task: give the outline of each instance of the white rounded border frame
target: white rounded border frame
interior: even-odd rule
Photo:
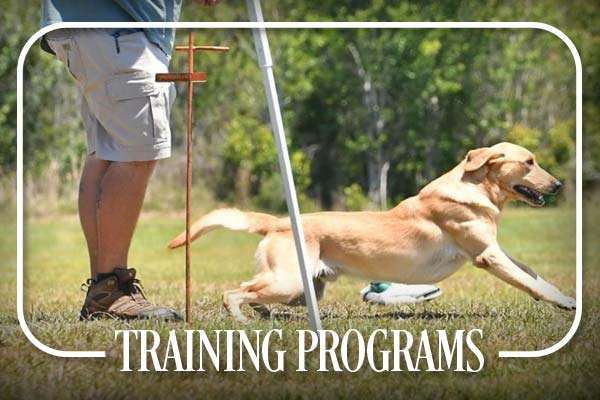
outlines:
[[[565,346],[575,334],[581,321],[582,311],[582,65],[580,56],[574,44],[565,33],[551,25],[535,22],[266,22],[262,23],[256,22],[133,22],[126,23],[104,22],[69,22],[55,24],[42,28],[32,35],[22,48],[18,59],[17,74],[17,294],[17,314],[20,327],[29,341],[40,350],[48,354],[59,357],[74,357],[91,358],[106,357],[106,351],[70,351],[54,349],[38,340],[30,329],[25,319],[24,311],[23,260],[23,105],[23,68],[29,49],[45,34],[56,29],[67,28],[164,28],[197,29],[250,29],[254,28],[275,29],[534,29],[546,31],[558,37],[570,50],[574,60],[576,73],[576,308],[575,317],[567,334],[559,341],[546,349],[538,350],[516,350],[498,351],[499,358],[522,357],[542,357],[553,353]]]

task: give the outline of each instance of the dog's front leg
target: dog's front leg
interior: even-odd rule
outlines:
[[[515,263],[496,243],[489,246],[479,255],[474,260],[475,265],[484,269],[506,282],[528,293],[534,298],[547,301],[559,307],[567,309],[575,309],[575,300],[572,298],[563,294],[555,287],[547,282],[525,265],[521,263]]]

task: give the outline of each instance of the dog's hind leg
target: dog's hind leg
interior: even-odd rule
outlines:
[[[231,313],[234,318],[241,322],[246,323],[250,320],[241,312],[240,307],[244,302],[244,297],[249,293],[242,288],[239,289],[231,290],[225,292],[223,296],[223,305],[227,311]]]
[[[243,283],[238,289],[225,292],[223,300],[224,305],[236,319],[244,322],[248,321],[247,317],[241,312],[240,307],[244,304],[250,304],[253,308],[270,314],[265,306],[267,304],[279,303],[288,304],[303,295],[303,286],[298,264],[295,247],[291,232],[271,234],[260,243],[257,253],[257,265],[259,272],[251,281]],[[312,273],[318,260],[318,242],[307,240],[307,248],[309,255],[309,267]]]
[[[269,283],[258,290],[258,299],[257,304],[282,303],[288,305],[295,305],[304,304],[304,288],[301,277],[295,245],[291,233],[282,233],[273,236],[266,250],[266,261],[272,278]],[[317,241],[307,238],[307,266],[310,274],[314,275],[319,259],[319,245]],[[313,278],[316,294],[319,299],[324,291],[324,282],[317,278]]]
[[[242,312],[240,307],[245,304],[249,305],[263,317],[271,317],[270,310],[265,306],[266,304],[281,303],[287,304],[303,294],[302,287],[302,283],[298,272],[296,272],[298,279],[292,278],[283,280],[277,279],[274,273],[268,271],[260,273],[251,281],[242,283],[239,288],[225,292],[223,298],[223,305],[238,321],[246,323],[250,321]]]
[[[259,299],[259,295],[258,291],[263,287],[269,285],[269,281],[268,272],[266,273],[260,273],[251,281],[242,283],[238,289],[226,291],[223,296],[223,305],[238,321],[246,323],[250,320],[240,311],[240,306],[244,304],[252,304],[261,305],[255,302]]]

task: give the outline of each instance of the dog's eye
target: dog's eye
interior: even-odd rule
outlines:
[[[534,165],[534,160],[532,159],[528,159],[526,162],[526,164],[531,166]]]

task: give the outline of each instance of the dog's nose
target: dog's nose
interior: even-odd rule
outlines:
[[[558,180],[553,183],[552,192],[552,193],[556,193],[562,188],[563,184],[559,181]]]

